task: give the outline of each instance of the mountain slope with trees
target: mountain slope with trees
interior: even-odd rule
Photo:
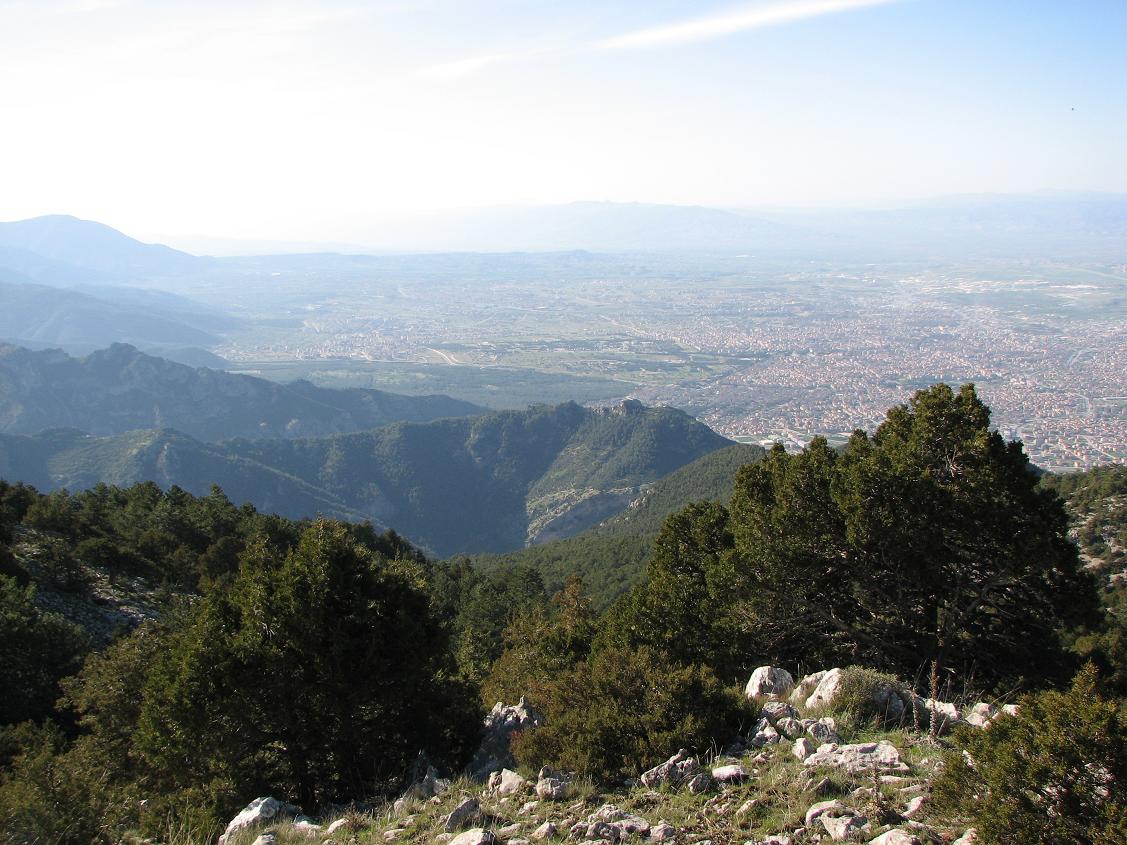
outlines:
[[[203,495],[216,483],[236,499],[295,519],[321,514],[391,526],[437,555],[520,549],[548,525],[573,534],[626,505],[644,486],[704,454],[731,444],[683,412],[628,403],[614,409],[592,410],[568,403],[423,423],[400,423],[370,431],[308,439],[236,440],[209,445],[172,430],[144,430],[108,437],[92,437],[73,430],[54,430],[33,436],[0,435],[0,477],[22,480],[43,490],[88,488],[101,481],[124,486],[145,480]]]
[[[127,344],[115,344],[80,359],[55,350],[35,352],[13,346],[0,346],[0,433],[31,434],[51,428],[76,428],[92,434],[118,434],[139,429],[170,428],[207,442],[233,438],[319,436],[374,428],[400,421],[424,422],[440,418],[481,414],[486,409],[441,395],[409,397],[377,390],[319,388],[304,380],[286,384],[205,368],[196,368],[148,355]]]

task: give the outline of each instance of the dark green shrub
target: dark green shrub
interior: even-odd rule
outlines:
[[[1090,665],[1078,676],[1068,692],[1047,692],[1024,698],[1019,715],[999,717],[987,730],[962,729],[955,734],[956,748],[947,758],[945,770],[935,784],[934,795],[938,807],[965,815],[985,842],[997,845],[1061,845],[1087,843],[1106,845],[1127,841],[1127,726],[1115,703],[1098,695],[1095,668]]]
[[[893,675],[860,666],[849,666],[843,672],[840,690],[834,700],[832,709],[844,722],[854,727],[873,725],[881,727],[897,727],[913,723],[914,697],[910,689]]]
[[[534,769],[547,765],[591,776],[602,783],[635,775],[667,759],[683,746],[704,753],[725,743],[754,720],[754,711],[739,691],[724,687],[708,667],[675,665],[665,654],[643,647],[635,649],[613,648],[598,652],[569,671],[559,674],[542,691],[546,698],[531,702],[543,712],[545,724],[516,738],[513,749],[520,763]]]

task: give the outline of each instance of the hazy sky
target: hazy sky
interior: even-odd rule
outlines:
[[[1046,188],[1127,191],[1127,2],[1121,0],[768,0],[728,3],[705,0],[323,0],[319,2],[170,0],[0,0],[0,220],[64,212],[105,222],[132,233],[357,240],[384,214],[440,208],[600,199],[721,205],[842,204],[965,192],[1021,192]]]

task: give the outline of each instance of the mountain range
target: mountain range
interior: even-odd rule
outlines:
[[[381,527],[391,527],[434,554],[509,551],[546,537],[572,535],[626,507],[650,483],[730,442],[682,412],[627,402],[612,409],[586,409],[574,403],[419,423],[399,423],[369,431],[306,439],[239,439],[207,444],[170,429],[145,430],[100,437],[62,428],[33,435],[0,435],[0,477],[28,482],[43,490],[87,488],[101,482],[122,485],[148,480],[202,494],[218,483],[234,501],[250,501],[260,509],[294,518],[321,514],[370,521]]]
[[[118,434],[138,429],[169,428],[203,441],[237,438],[319,436],[374,428],[400,421],[424,421],[483,413],[484,408],[442,395],[408,397],[371,389],[326,389],[301,380],[288,384],[213,369],[191,367],[142,353],[130,345],[116,344],[78,359],[57,350],[34,351],[0,344],[0,432],[30,434],[51,428],[74,428],[90,434]]]

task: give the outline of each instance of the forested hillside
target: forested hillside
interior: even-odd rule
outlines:
[[[762,459],[765,450],[756,445],[734,444],[708,454],[655,482],[630,503],[626,509],[578,535],[499,555],[477,555],[469,558],[473,565],[486,571],[522,565],[538,572],[550,590],[560,590],[569,576],[577,574],[583,578],[595,609],[601,611],[644,577],[646,558],[667,516],[694,502],[705,500],[726,503],[731,495],[737,470],[742,466]]]
[[[419,422],[484,413],[484,408],[442,395],[409,397],[376,390],[319,388],[304,380],[283,384],[212,369],[191,367],[142,353],[128,344],[116,344],[80,359],[55,350],[37,352],[0,344],[0,433],[33,434],[52,428],[75,428],[91,434],[119,434],[140,429],[170,428],[204,441],[244,438],[317,436],[370,429],[401,421]]]
[[[25,481],[42,490],[88,488],[101,481],[123,486],[146,480],[204,495],[216,483],[238,500],[292,518],[321,514],[347,519],[368,519],[380,526],[391,526],[436,555],[516,549],[549,532],[561,537],[578,532],[625,507],[647,485],[701,456],[731,443],[682,412],[627,403],[613,409],[592,410],[570,403],[424,423],[400,423],[379,429],[324,438],[237,440],[206,444],[172,430],[141,431],[96,438],[69,429],[30,436],[0,435],[0,476]]]

